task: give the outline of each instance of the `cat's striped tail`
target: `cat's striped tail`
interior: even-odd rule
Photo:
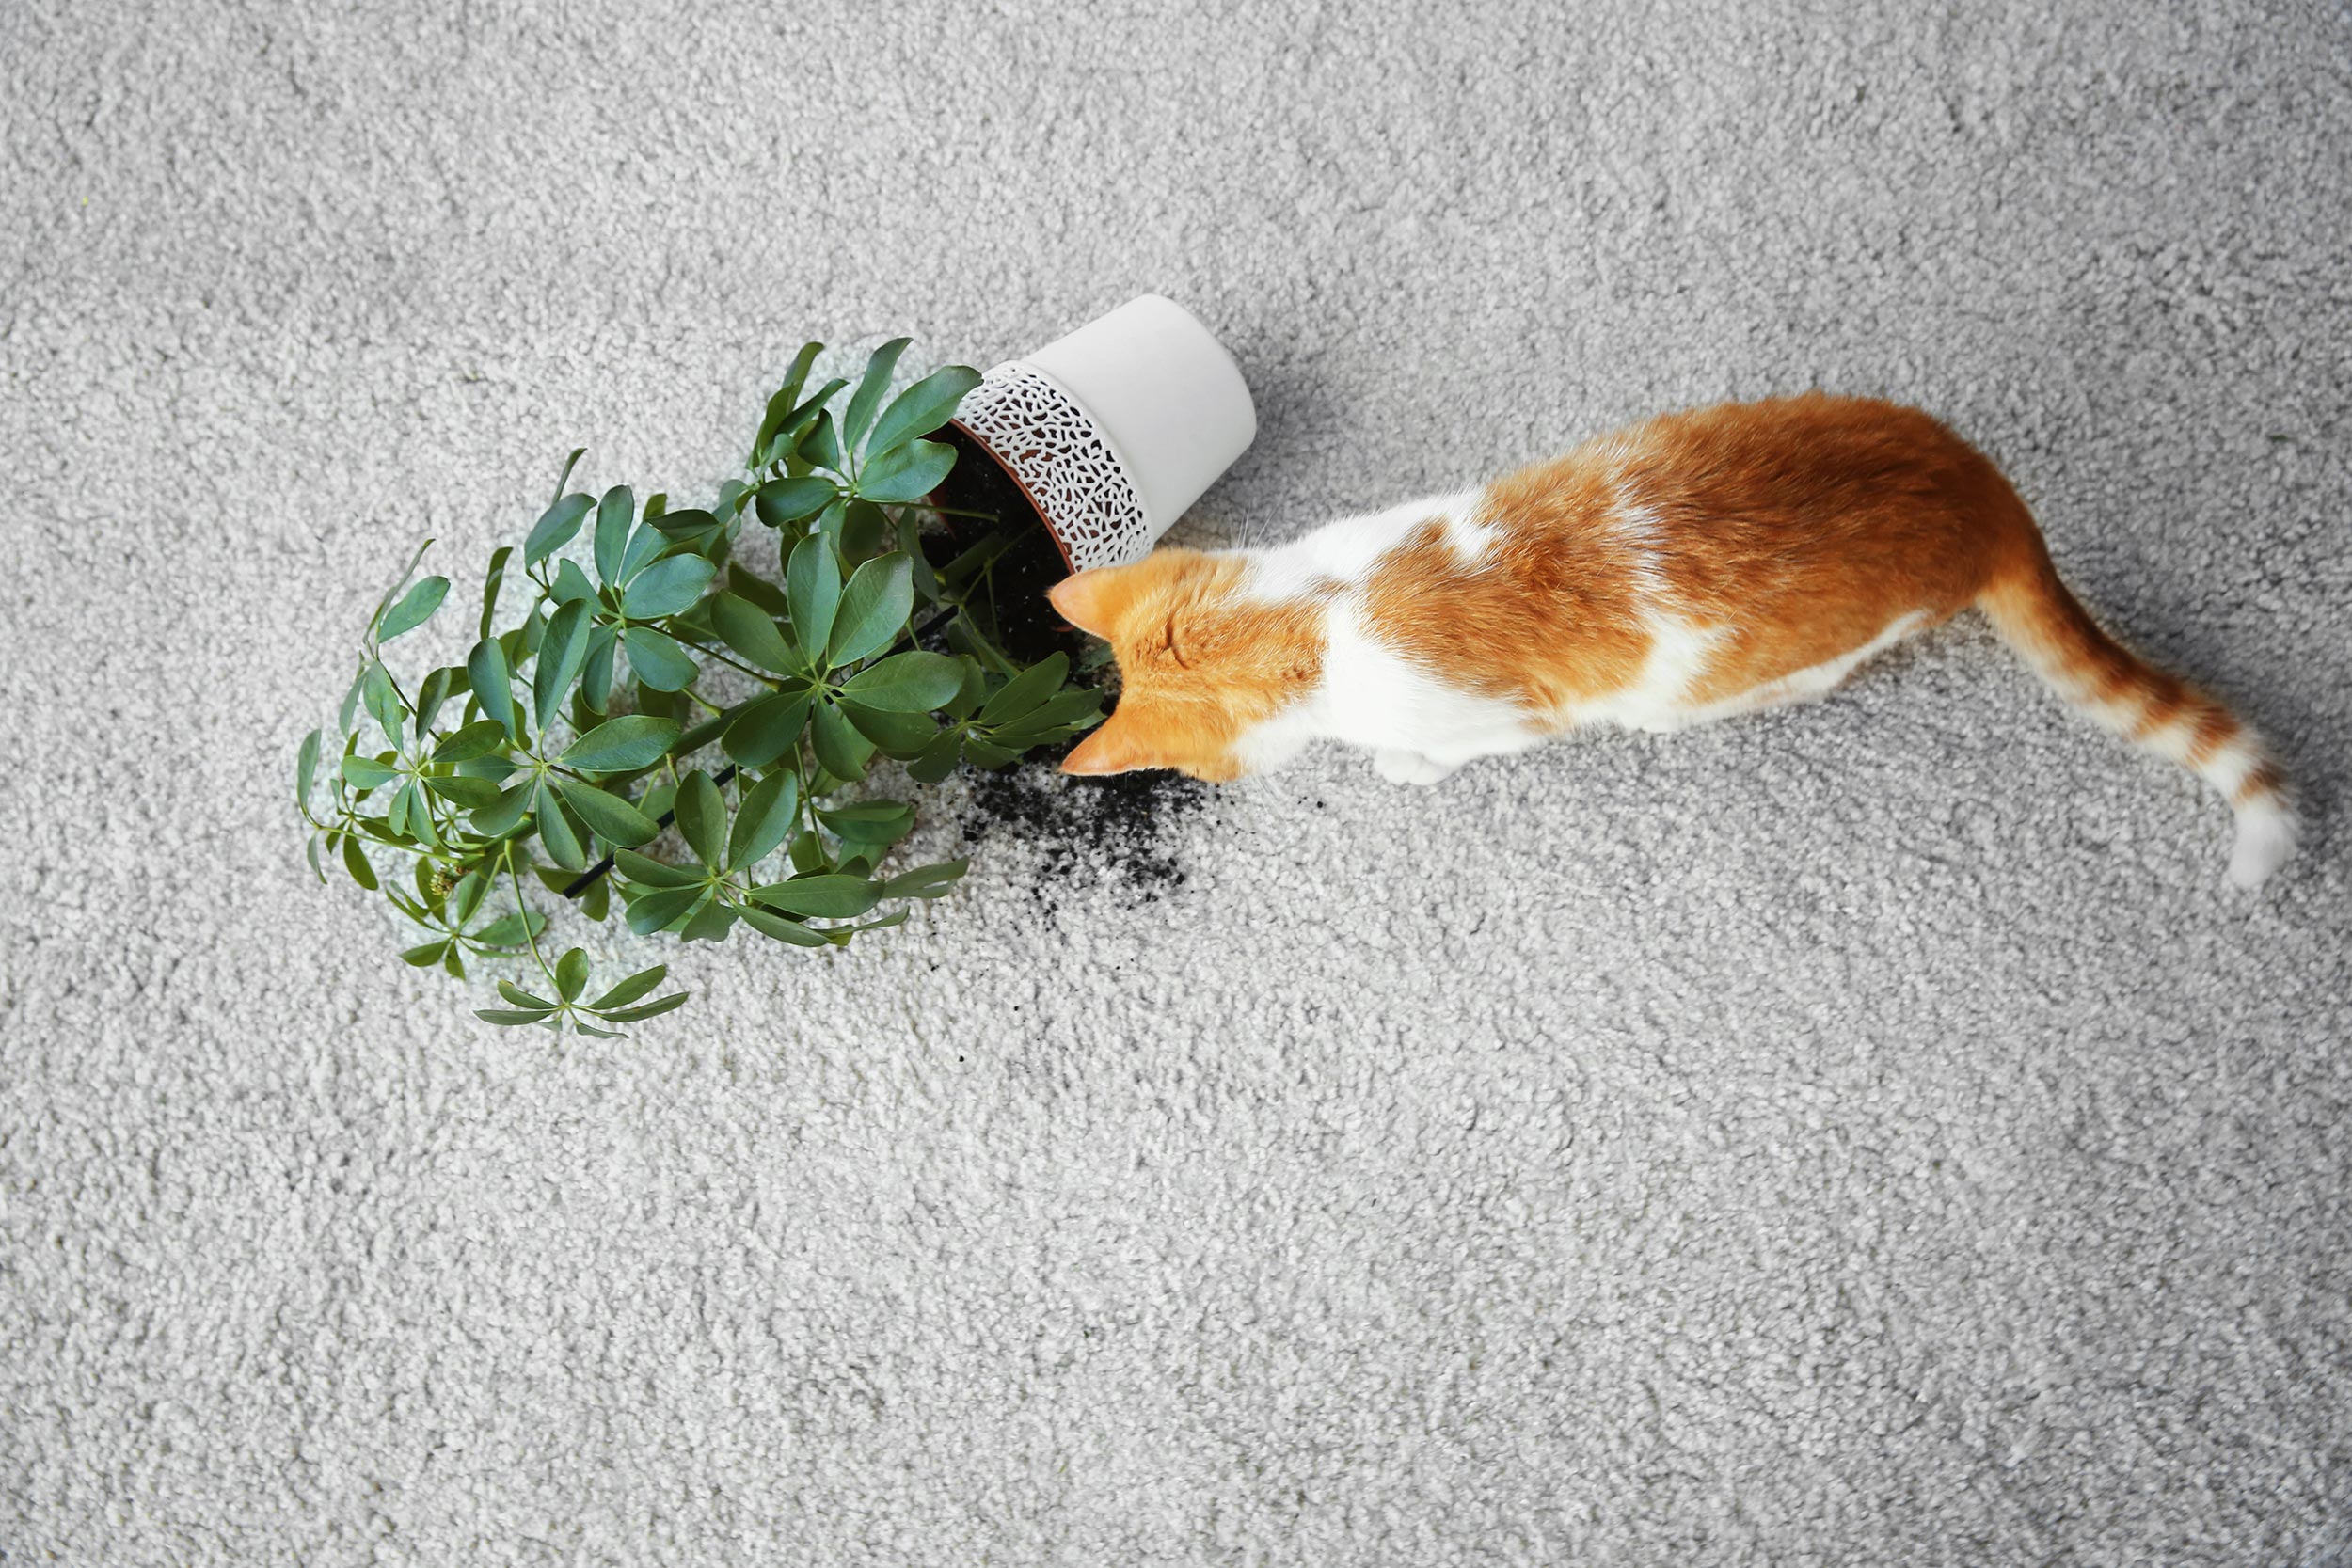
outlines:
[[[2218,702],[2172,675],[2147,663],[2104,631],[2059,578],[2044,549],[2036,548],[2030,561],[1994,580],[1975,600],[2002,639],[2019,653],[2058,696],[2106,728],[2142,749],[2186,768],[2225,796],[2236,813],[2236,838],[2228,871],[2230,881],[2246,888],[2259,884],[2292,855],[2299,825],[2281,773],[2258,736]]]

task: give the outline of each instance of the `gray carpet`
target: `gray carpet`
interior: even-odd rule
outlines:
[[[1799,5],[1216,8],[758,6],[17,4],[0,8],[0,473],[8,573],[0,668],[9,848],[0,867],[0,1550],[8,1564],[2338,1563],[2352,1560],[2352,1074],[2341,768],[2349,742],[2352,24],[2333,7]],[[1676,736],[1598,735],[1406,792],[1351,756],[1105,819],[1047,780],[942,791],[922,843],[977,854],[968,888],[897,934],[814,960],[751,939],[686,952],[596,931],[600,962],[674,958],[696,1002],[625,1042],[564,1042],[475,1024],[485,995],[398,964],[396,921],[353,889],[311,884],[286,795],[294,742],[340,696],[350,638],[414,536],[463,581],[537,512],[564,449],[589,445],[585,480],[708,495],[803,333],[989,364],[1148,287],[1187,301],[1232,344],[1260,397],[1261,439],[1176,539],[1271,541],[1335,513],[1474,479],[1657,408],[1821,385],[1933,407],[2009,466],[2084,595],[2151,654],[2224,692],[2280,743],[2313,816],[2306,855],[2254,898],[2225,890],[2226,810],[2065,713],[1975,624],[1943,631],[1825,704]]]

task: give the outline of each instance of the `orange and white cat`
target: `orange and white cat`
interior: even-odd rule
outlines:
[[[2101,630],[2058,578],[2031,515],[1993,463],[1927,414],[1885,403],[1817,394],[1660,416],[1484,486],[1336,522],[1279,547],[1211,553],[1165,548],[1132,565],[1081,572],[1054,588],[1051,601],[1069,622],[1111,642],[1123,680],[1116,711],[1063,762],[1073,774],[1166,767],[1217,783],[1280,766],[1319,738],[1369,748],[1386,778],[1432,785],[1472,758],[1514,752],[1585,723],[1663,730],[1821,696],[1877,652],[1964,609],[1977,608],[2059,696],[2129,741],[2191,769],[2233,803],[2238,821],[2231,880],[2255,885],[2292,854],[2297,823],[2278,768],[2253,734],[2213,699],[2140,659]]]

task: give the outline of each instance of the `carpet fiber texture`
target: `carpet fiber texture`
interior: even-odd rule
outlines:
[[[123,3],[17,0],[0,9],[0,449],[7,851],[0,891],[0,1561],[94,1564],[2310,1564],[2352,1561],[2352,1084],[2341,765],[2352,742],[2352,24],[2332,6],[1911,5],[1049,6]],[[590,927],[601,968],[672,959],[694,1003],[617,1042],[480,1026],[486,992],[401,966],[399,922],[351,886],[312,884],[287,795],[296,737],[330,716],[373,597],[420,535],[462,587],[534,515],[571,445],[587,482],[708,496],[803,336],[988,365],[1150,288],[1186,301],[1233,347],[1260,400],[1258,444],[1173,535],[1182,544],[1276,541],[1330,515],[1477,479],[1657,409],[1820,386],[1924,404],[2007,466],[2084,597],[2154,658],[2219,690],[2276,740],[2312,817],[2305,853],[2255,897],[2224,888],[2229,814],[2191,780],[2081,724],[1972,621],[1886,658],[1829,702],[1674,736],[1595,734],[1414,792],[1338,753],[1224,790],[1166,789],[1138,816],[1042,773],[942,789],[920,846],[976,853],[967,887],[899,931],[817,958],[753,939],[683,950]]]

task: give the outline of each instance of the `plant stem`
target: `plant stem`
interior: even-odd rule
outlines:
[[[673,630],[667,634],[684,645],[704,653],[758,680],[775,689],[783,689],[781,683],[766,673],[706,645],[691,641]]]
[[[561,987],[540,952],[529,918],[530,911],[524,900],[519,877],[512,863],[512,843],[511,839],[501,852],[501,863],[509,877],[516,901],[518,914],[533,958],[560,1001],[562,995]]]

